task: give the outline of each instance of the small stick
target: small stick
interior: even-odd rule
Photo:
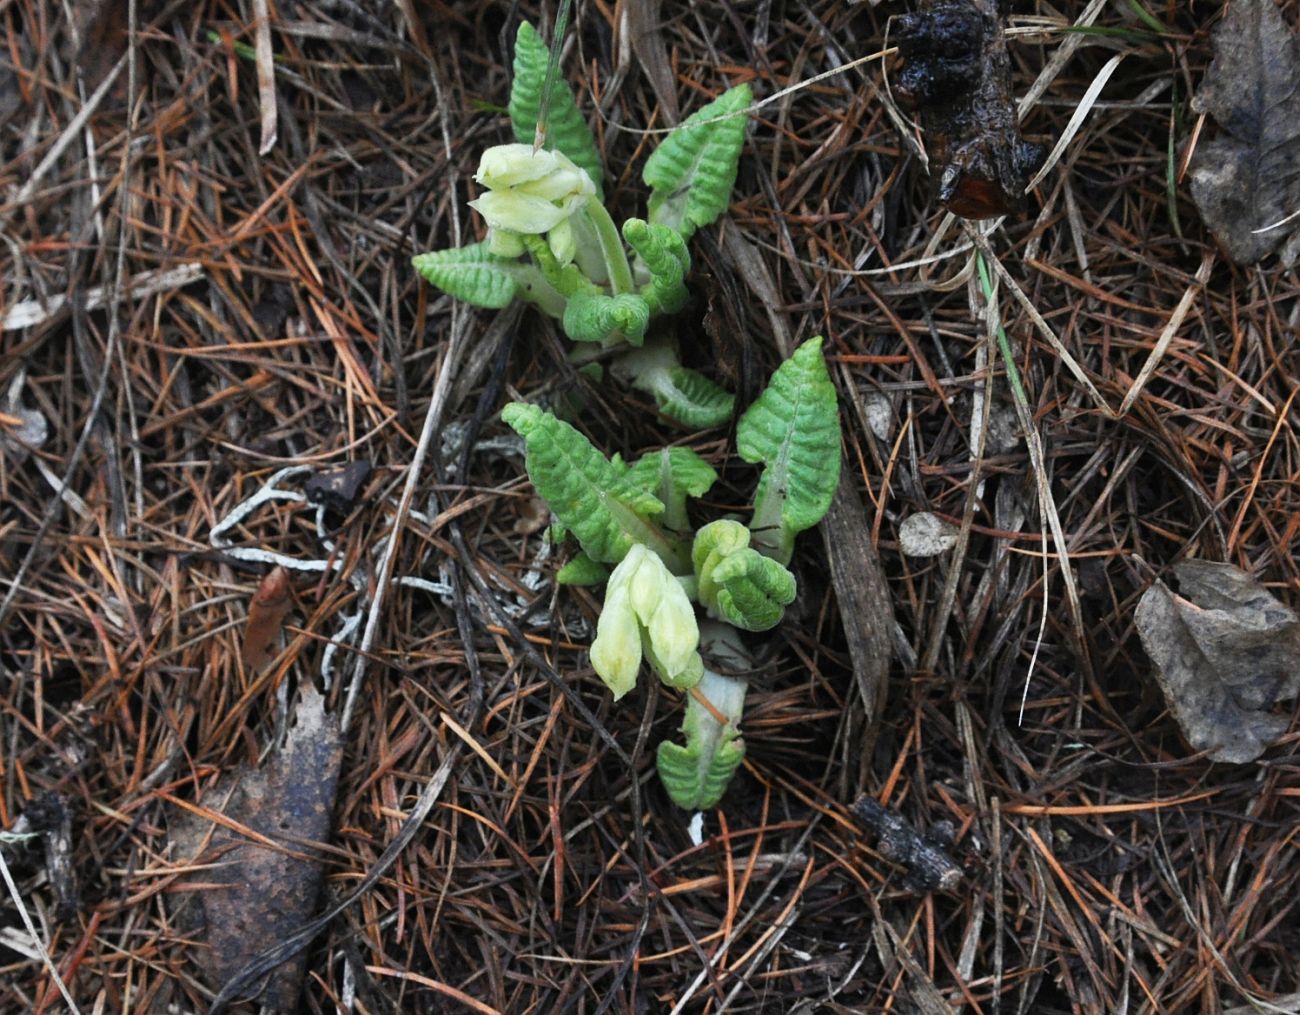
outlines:
[[[869,796],[863,795],[852,805],[851,810],[865,826],[877,836],[876,849],[882,856],[907,870],[909,884],[924,892],[953,891],[959,886],[964,877],[962,869],[939,843],[939,836],[919,834],[907,820],[894,811],[885,807]]]

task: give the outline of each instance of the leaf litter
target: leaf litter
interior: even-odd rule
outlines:
[[[1243,763],[1255,760],[1288,729],[1291,717],[1270,711],[1274,705],[1300,696],[1300,617],[1270,594],[1256,579],[1231,565],[1190,559],[1174,566],[1180,590],[1177,595],[1159,580],[1143,595],[1135,615],[1136,626],[1168,705],[1189,743],[1213,761]]]
[[[257,769],[242,768],[225,775],[204,794],[205,803],[177,815],[171,832],[174,862],[213,866],[192,876],[203,885],[183,895],[178,918],[202,944],[193,949],[193,959],[218,989],[269,945],[289,936],[315,914],[323,880],[320,845],[329,839],[343,743],[337,722],[326,710],[323,696],[306,686],[285,739]],[[295,1010],[308,956],[301,952],[271,972],[259,1000],[274,1010]]]
[[[1300,124],[1300,44],[1273,0],[1234,0],[1213,34],[1214,58],[1194,100],[1193,108],[1214,118],[1222,136],[1198,143],[1191,162],[1190,191],[1205,223],[1237,264],[1252,265],[1277,251],[1284,266],[1291,267],[1300,253]]]

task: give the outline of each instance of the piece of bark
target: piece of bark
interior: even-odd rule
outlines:
[[[880,804],[870,796],[862,796],[852,806],[852,811],[876,837],[876,850],[887,859],[906,869],[908,885],[921,892],[954,891],[965,877],[962,869],[946,852],[952,836],[919,833],[902,816]]]
[[[1023,140],[1011,91],[1011,67],[998,0],[932,0],[919,12],[898,17],[897,47],[905,62],[894,93],[919,114],[939,200],[954,214],[970,219],[985,219],[1022,211],[1027,183],[1046,155],[1045,147]]]
[[[876,725],[886,703],[894,621],[891,598],[871,536],[870,521],[847,470],[842,475],[830,508],[821,525],[830,564],[831,575],[854,674],[865,712],[865,729],[862,739],[863,752],[867,751],[874,739]]]

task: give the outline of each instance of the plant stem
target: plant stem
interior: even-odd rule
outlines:
[[[612,294],[617,295],[636,291],[630,265],[617,227],[599,199],[593,196],[589,198],[584,209],[594,229],[607,268]]]

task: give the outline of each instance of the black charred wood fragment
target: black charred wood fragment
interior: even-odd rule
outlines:
[[[951,841],[951,827],[944,825],[944,835],[937,826],[934,833],[927,835],[917,832],[905,818],[868,796],[862,796],[852,806],[853,813],[876,837],[876,849],[883,857],[905,869],[908,886],[920,892],[954,891],[964,879],[963,869],[948,855],[947,848]]]
[[[314,475],[304,484],[304,491],[310,503],[324,506],[343,515],[351,511],[373,470],[373,466],[367,461],[354,461],[344,466]]]
[[[1045,158],[1045,147],[1025,141],[1020,131],[1011,90],[1011,70],[999,0],[930,0],[919,12],[900,16],[896,33],[897,49],[905,62],[894,91],[903,103],[919,114],[939,199],[954,215],[981,220],[1023,210],[1025,187]]]
[[[59,922],[66,923],[75,919],[80,909],[77,873],[73,860],[72,815],[67,798],[57,793],[47,792],[37,797],[28,805],[11,830],[14,835],[19,837],[30,834],[40,835],[44,848],[46,871],[55,896],[54,915]]]

